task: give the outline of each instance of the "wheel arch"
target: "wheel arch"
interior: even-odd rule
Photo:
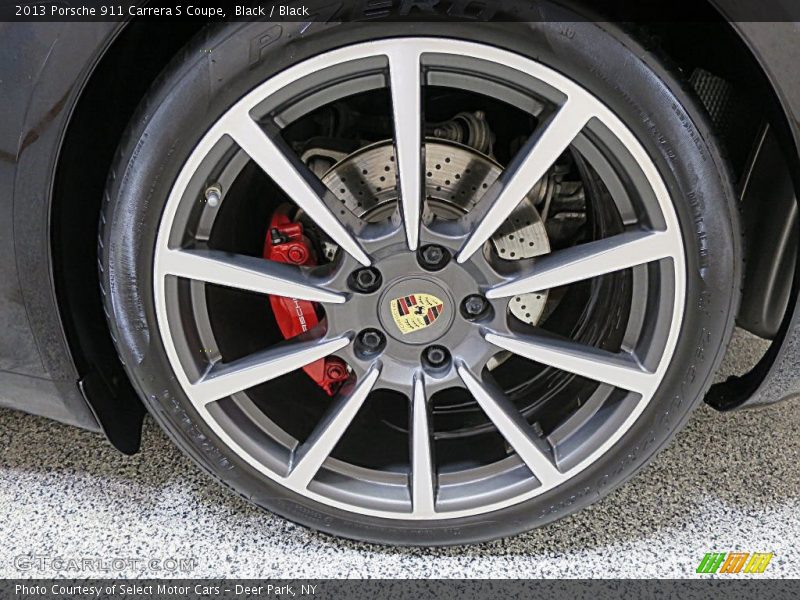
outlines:
[[[78,375],[78,386],[110,441],[124,453],[135,453],[138,449],[144,408],[126,376],[115,349],[102,307],[97,269],[97,228],[106,179],[119,141],[139,102],[160,72],[203,24],[195,22],[171,25],[140,21],[115,26],[110,34],[111,38],[80,85],[80,93],[72,109],[60,149],[54,175],[52,202],[50,209],[50,236],[53,277],[58,309],[71,357]]]

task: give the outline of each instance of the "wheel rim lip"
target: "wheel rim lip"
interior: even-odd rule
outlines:
[[[252,468],[290,491],[329,506],[349,512],[396,520],[445,520],[479,515],[518,504],[556,488],[593,464],[610,450],[633,426],[650,403],[671,362],[683,322],[686,293],[685,251],[676,212],[665,184],[652,160],[634,134],[600,99],[596,98],[575,82],[541,63],[515,53],[480,43],[443,38],[403,37],[360,43],[336,49],[303,61],[275,75],[257,86],[226,111],[209,129],[184,163],[170,193],[162,215],[155,246],[153,287],[157,323],[166,354],[174,374],[199,416],[221,441]],[[455,510],[425,515],[375,509],[338,500],[308,488],[299,489],[289,486],[281,475],[268,468],[251,454],[220,425],[210,410],[211,405],[193,402],[189,391],[190,381],[179,357],[167,309],[166,274],[162,261],[163,254],[170,249],[170,239],[176,214],[192,178],[213,147],[225,136],[227,118],[237,110],[251,111],[268,97],[312,72],[337,63],[384,55],[396,49],[398,44],[413,45],[419,53],[474,56],[482,60],[503,65],[530,76],[568,95],[589,98],[596,108],[596,116],[633,155],[655,195],[675,251],[672,267],[674,275],[674,296],[669,333],[651,387],[627,416],[620,427],[580,463],[565,471],[549,485],[541,485],[513,497],[474,508]]]

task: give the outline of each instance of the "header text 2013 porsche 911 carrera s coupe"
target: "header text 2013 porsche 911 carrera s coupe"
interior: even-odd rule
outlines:
[[[307,22],[163,20],[60,22],[30,19],[0,24],[0,404],[104,433],[122,452],[136,452],[145,410],[204,471],[257,505],[317,530],[379,543],[431,545],[475,542],[523,532],[585,507],[632,477],[671,439],[702,400],[721,411],[774,402],[800,392],[800,315],[797,298],[797,186],[800,182],[800,28],[790,21],[744,23],[726,19],[716,0],[701,0],[709,19],[625,23],[584,17],[578,4],[505,0],[455,15],[452,2],[382,2],[373,12],[351,8],[376,2],[343,2],[328,19]],[[712,385],[735,324],[772,342],[753,370]]]

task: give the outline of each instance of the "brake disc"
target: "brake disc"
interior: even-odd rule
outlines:
[[[479,202],[483,194],[501,174],[503,168],[492,159],[466,146],[453,142],[433,141],[429,139],[425,143],[427,212],[422,219],[428,222],[433,216],[443,219],[456,219],[468,212]],[[366,146],[337,163],[322,177],[322,181],[351,212],[368,221],[376,221],[388,218],[394,212],[397,200],[396,166],[393,143],[386,141]],[[499,257],[504,260],[521,260],[549,253],[550,247],[544,224],[535,205],[545,197],[549,179],[545,177],[537,183],[492,237],[492,242]],[[535,325],[543,313],[547,299],[547,291],[515,296],[509,302],[510,312],[522,322]],[[333,247],[326,249],[326,254],[336,252]]]

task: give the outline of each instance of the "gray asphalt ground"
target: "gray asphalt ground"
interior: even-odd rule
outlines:
[[[476,546],[441,549],[395,549],[334,539],[292,524],[254,508],[208,479],[175,449],[151,421],[147,421],[142,452],[131,458],[116,453],[102,437],[22,413],[0,410],[0,577],[169,576],[149,567],[73,572],[50,568],[26,570],[17,557],[31,554],[69,559],[78,558],[196,559],[190,577],[338,578],[377,577],[691,577],[704,554],[711,551],[773,551],[775,555],[764,576],[800,577],[800,437],[800,404],[791,402],[761,410],[722,415],[702,406],[674,442],[640,476],[593,507],[543,529],[501,541]],[[723,368],[729,372],[754,360],[759,342],[739,334]]]

